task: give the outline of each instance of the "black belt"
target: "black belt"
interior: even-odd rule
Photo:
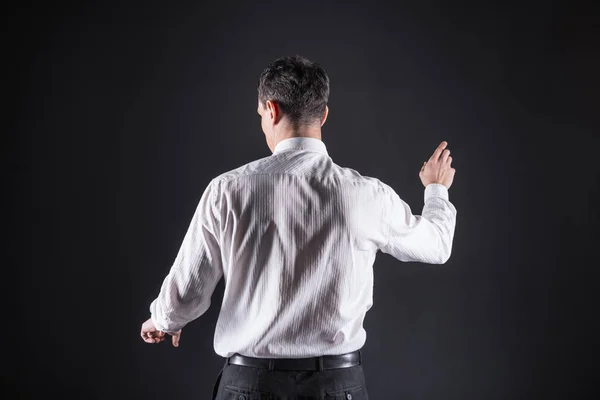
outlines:
[[[362,359],[360,349],[356,351],[339,355],[326,355],[308,358],[258,358],[246,356],[236,353],[228,358],[227,365],[233,364],[258,368],[263,368],[271,370],[304,370],[319,371],[340,368],[347,368],[362,364]]]

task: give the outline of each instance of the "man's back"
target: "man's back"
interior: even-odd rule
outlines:
[[[273,154],[218,176],[210,183],[214,188],[214,215],[226,288],[215,334],[215,352],[226,358],[237,352],[252,357],[291,358],[346,353],[361,348],[367,339],[362,324],[366,313],[372,305],[373,283],[373,264],[378,249],[401,259],[437,263],[442,263],[446,252],[443,245],[436,246],[439,235],[433,224],[419,226],[421,217],[408,218],[406,207],[389,186],[374,178],[361,176],[357,171],[339,166],[328,156],[324,143],[318,139],[301,137],[286,139],[278,144]],[[431,242],[410,247],[411,237],[415,232],[421,241],[428,234]],[[406,244],[398,246],[400,236],[405,236]],[[452,206],[448,201],[446,212],[452,213]]]

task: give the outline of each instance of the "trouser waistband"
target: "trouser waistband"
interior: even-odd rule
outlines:
[[[316,357],[304,358],[259,358],[246,356],[236,353],[227,359],[227,365],[232,364],[272,370],[305,370],[320,371],[341,368],[348,368],[362,364],[362,355],[360,349],[353,352],[339,355],[325,355]]]

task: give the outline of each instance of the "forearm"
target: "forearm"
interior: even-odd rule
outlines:
[[[435,228],[438,239],[434,250],[441,263],[445,263],[449,258],[451,254],[456,222],[457,211],[455,207],[449,200],[449,195],[448,190],[443,184],[430,184],[425,188],[424,195],[424,205],[422,213],[422,217],[432,224]]]
[[[206,312],[211,303],[211,297],[218,282],[222,276],[222,269],[211,265],[206,251],[202,250],[198,253],[193,254],[185,250],[189,247],[186,243],[179,254],[174,265],[163,281],[159,295],[150,305],[151,318],[159,330],[166,332],[173,332],[180,329]]]
[[[156,298],[150,305],[151,318],[156,329],[160,331],[169,333],[173,333],[184,327],[188,322],[182,324],[181,322],[173,321],[170,313],[165,311],[163,306],[161,304],[160,298]]]
[[[174,332],[182,328],[188,323],[195,319],[207,310],[210,304],[210,298],[202,286],[198,284],[197,276],[195,279],[189,272],[185,272],[183,267],[178,267],[172,269],[164,280],[158,297],[151,303],[150,307],[151,317],[157,329],[166,332]]]

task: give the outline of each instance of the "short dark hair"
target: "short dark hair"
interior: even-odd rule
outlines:
[[[320,119],[325,111],[330,91],[328,75],[322,67],[317,63],[312,62],[304,57],[298,55],[294,56],[284,56],[277,59],[267,66],[261,74],[258,83],[258,98],[264,108],[267,100],[275,101],[281,108],[283,114],[288,117],[291,124],[296,127],[309,125]]]

